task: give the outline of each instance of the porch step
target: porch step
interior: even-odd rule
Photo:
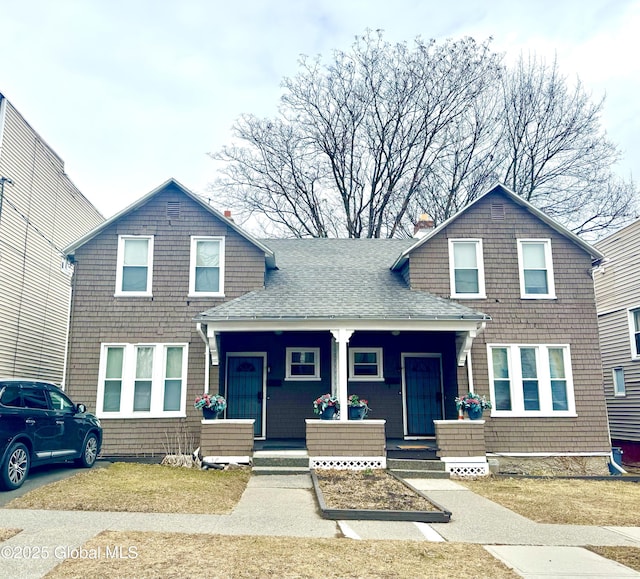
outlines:
[[[446,470],[446,466],[444,462],[439,460],[422,460],[400,459],[387,459],[387,469],[391,471],[402,478],[450,478],[450,474]]]
[[[258,475],[269,475],[304,474],[309,473],[309,458],[306,450],[283,450],[281,451],[255,451],[253,457],[253,464],[252,473]]]

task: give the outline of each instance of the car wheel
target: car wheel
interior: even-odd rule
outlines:
[[[14,490],[20,487],[25,480],[28,474],[30,466],[30,455],[26,446],[22,443],[16,443],[10,447],[7,457],[2,467],[0,478],[0,483],[5,490]]]
[[[96,435],[92,433],[87,436],[84,443],[81,456],[76,460],[76,464],[84,468],[91,468],[96,461],[98,450],[98,441]]]

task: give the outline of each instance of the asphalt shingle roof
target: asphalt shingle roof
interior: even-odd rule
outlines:
[[[202,313],[197,319],[220,320],[245,319],[334,319],[485,319],[484,315],[460,304],[420,291],[411,291],[399,273],[391,271],[390,267],[402,252],[415,243],[415,239],[279,239],[262,241],[274,251],[278,269],[266,271],[265,289],[252,292]]]

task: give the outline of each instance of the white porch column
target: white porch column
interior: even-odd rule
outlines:
[[[354,331],[342,328],[335,330],[330,330],[338,346],[337,387],[337,394],[341,410],[340,415],[340,420],[344,421],[348,420],[348,405],[347,390],[348,370],[347,347],[350,338]]]

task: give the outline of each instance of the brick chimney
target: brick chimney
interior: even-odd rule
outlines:
[[[228,219],[233,222],[232,214],[231,210],[224,210],[224,217]]]
[[[423,237],[429,233],[434,227],[434,222],[430,215],[426,214],[421,214],[418,220],[414,226],[414,238],[419,238]]]

